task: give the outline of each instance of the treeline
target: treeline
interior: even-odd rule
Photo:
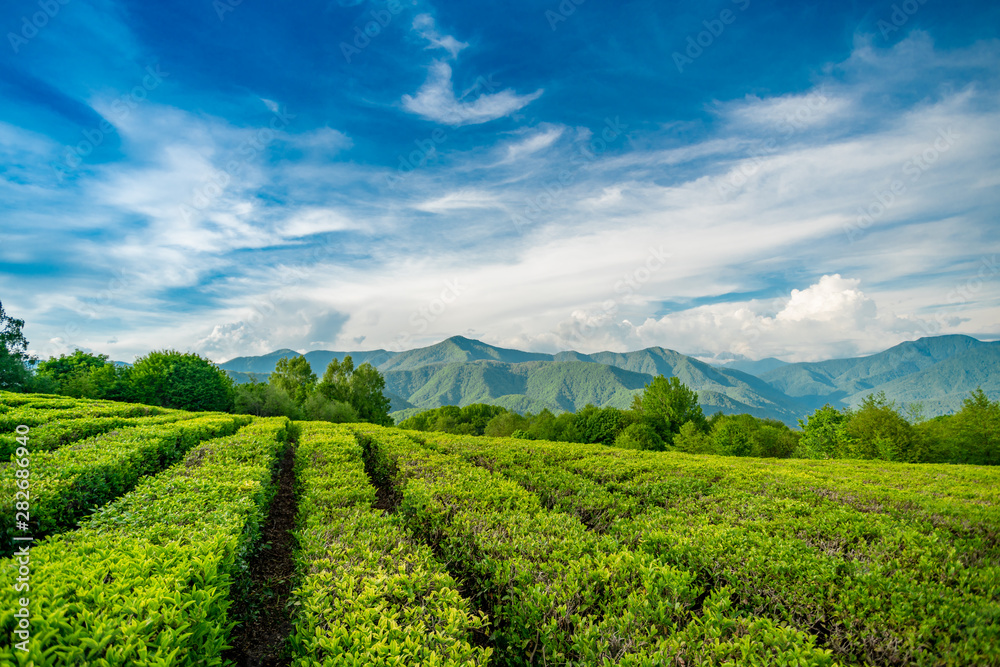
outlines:
[[[960,463],[992,465],[1000,464],[1000,402],[990,401],[981,389],[971,393],[958,413],[924,420],[916,409],[906,416],[880,392],[865,398],[859,407],[839,409],[826,405],[799,423],[802,430],[794,430],[778,420],[758,418],[748,414],[724,415],[719,412],[706,419],[697,403],[697,394],[675,378],[656,377],[626,410],[612,407],[599,408],[589,405],[575,413],[552,414],[549,410],[523,415],[492,405],[445,406],[417,414],[403,421],[399,426],[416,430],[610,445],[621,448],[756,457],[832,459],[878,459],[903,462]]]
[[[336,422],[368,422],[392,426],[389,399],[384,396],[384,379],[372,365],[366,363],[355,368],[350,355],[342,361],[333,360],[320,381],[303,356],[281,359],[266,383],[235,384],[231,377],[210,361],[196,354],[168,350],[151,352],[130,366],[120,366],[110,362],[107,355],[96,355],[78,351],[35,364],[30,373],[24,374],[15,390],[137,403],[193,411],[215,411]]]

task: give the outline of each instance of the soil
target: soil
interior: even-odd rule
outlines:
[[[296,518],[298,501],[294,493],[294,447],[289,447],[276,474],[278,488],[263,529],[262,548],[250,561],[251,591],[247,598],[235,604],[230,611],[234,618],[251,618],[234,630],[231,640],[233,647],[224,653],[223,659],[242,667],[282,667],[292,664],[286,653],[286,640],[293,628],[286,605],[291,593],[295,573],[293,554],[296,544],[291,531]]]

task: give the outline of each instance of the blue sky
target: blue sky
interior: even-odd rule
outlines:
[[[744,0],[693,3],[578,0],[493,3],[342,0],[338,2],[12,0],[0,17],[0,302],[25,325],[33,350],[44,357],[83,348],[128,361],[155,348],[193,350],[217,360],[279,349],[407,349],[459,334],[522,350],[624,350],[659,345],[689,353],[808,360],[873,352],[904,340],[946,332],[1000,338],[1000,103],[1000,7],[991,2],[772,2]]]

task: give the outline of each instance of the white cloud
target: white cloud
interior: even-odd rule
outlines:
[[[860,280],[843,278],[838,274],[822,276],[820,281],[804,290],[792,289],[788,304],[776,315],[776,319],[789,322],[813,321],[820,322],[831,322],[849,320],[860,324],[877,316],[874,302],[867,298],[859,288]]]
[[[413,207],[419,210],[432,213],[437,213],[454,210],[492,208],[499,207],[499,201],[491,194],[486,192],[473,190],[462,190],[449,193],[441,197],[418,203]]]
[[[470,45],[466,42],[462,42],[449,35],[440,35],[436,28],[434,18],[430,15],[425,13],[416,16],[413,22],[413,29],[424,39],[430,42],[429,48],[440,48],[448,51],[453,59],[457,57],[458,53]]]
[[[496,93],[482,93],[474,101],[466,102],[456,98],[452,82],[452,68],[444,61],[436,61],[430,66],[427,80],[415,96],[404,95],[402,101],[405,109],[427,119],[454,126],[485,123],[514,113],[539,97],[543,92],[542,88],[528,95],[519,95],[510,88]]]
[[[325,157],[330,157],[353,146],[353,141],[349,136],[337,130],[327,127],[324,127],[298,134],[287,135],[286,141],[297,148],[304,150],[315,151],[323,153]]]
[[[565,128],[560,126],[553,126],[546,124],[536,130],[530,132],[523,138],[506,145],[504,157],[502,163],[513,162],[543,151],[554,143],[563,135]]]
[[[832,89],[817,88],[805,94],[793,94],[762,99],[755,95],[748,95],[743,99],[718,105],[719,113],[730,122],[739,127],[755,128],[787,135],[793,134],[800,131],[817,128],[838,120],[847,120],[855,111],[854,101],[848,96],[839,94]]]
[[[296,238],[335,231],[341,231],[358,228],[357,224],[353,222],[338,211],[327,208],[308,208],[295,212],[279,229],[280,236],[287,238]]]

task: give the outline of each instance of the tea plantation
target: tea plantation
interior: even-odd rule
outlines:
[[[976,466],[743,458],[636,451],[589,445],[413,432],[361,423],[344,425],[210,413],[191,413],[113,402],[0,392],[0,665],[232,665],[248,663],[245,637],[261,623],[260,601],[280,611],[279,636],[264,664],[307,666],[746,665],[1000,665],[1000,470]],[[295,510],[278,531],[292,531],[287,595],[278,593],[259,576],[278,556],[271,547],[281,471],[291,474]]]

